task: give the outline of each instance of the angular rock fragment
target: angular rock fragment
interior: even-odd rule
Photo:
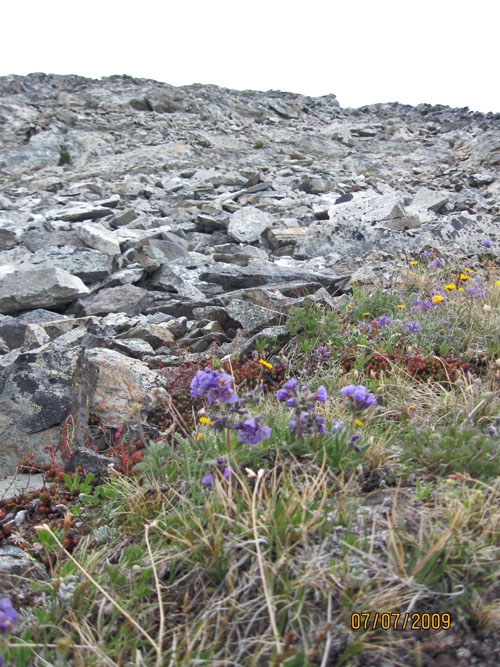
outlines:
[[[0,448],[0,469],[7,475],[15,472],[18,464],[27,454],[33,453],[39,462],[48,461],[49,457],[44,449],[47,445],[55,448],[59,441],[60,425],[77,405],[85,404],[93,390],[89,384],[87,393],[72,383],[75,373],[80,374],[84,359],[80,348],[72,348],[66,350],[51,346],[40,352],[35,351],[23,353],[0,371],[0,440],[2,444]]]
[[[91,482],[98,483],[102,482],[104,478],[110,474],[110,467],[114,466],[116,470],[119,466],[118,459],[105,456],[91,449],[80,447],[74,448],[70,457],[65,466],[65,471],[69,473],[82,469],[85,475],[92,474],[96,477]]]
[[[103,348],[95,348],[87,352],[88,359],[95,364],[98,370],[98,377],[96,389],[90,405],[90,412],[101,419],[105,426],[120,427],[125,420],[136,418],[134,404],[139,404],[141,408],[141,413],[147,416],[150,411],[168,405],[168,397],[161,376],[151,370],[141,361],[129,358],[116,351]]]
[[[103,206],[88,204],[81,204],[77,206],[70,207],[54,214],[53,218],[57,220],[64,220],[72,222],[77,222],[85,220],[94,220],[113,214],[112,210]]]
[[[251,243],[258,240],[263,232],[264,232],[273,225],[273,219],[271,215],[263,212],[255,207],[247,206],[234,213],[231,217],[228,227],[228,233],[235,241],[243,243]]]
[[[149,239],[135,246],[134,251],[135,258],[147,272],[151,273],[155,271],[170,260],[178,259],[180,257],[190,257],[186,248],[186,244],[181,238],[177,237],[175,242],[170,240]]]
[[[241,325],[246,334],[250,335],[263,328],[276,324],[282,316],[282,313],[265,308],[249,302],[233,299],[226,306],[226,311],[231,318]]]
[[[0,276],[0,313],[13,313],[40,307],[53,307],[72,302],[82,296],[89,294],[89,290],[84,284],[81,279],[60,268],[52,268],[32,269],[28,268],[24,270],[15,270]]]
[[[130,316],[136,315],[140,313],[148,295],[147,290],[133,285],[126,284],[121,286],[103,289],[94,294],[79,300],[74,304],[71,310],[79,316],[95,315],[100,316],[104,316],[109,313],[120,312]]]
[[[81,239],[86,245],[99,251],[113,255],[120,255],[120,245],[114,234],[98,223],[79,223],[75,228]]]
[[[411,203],[412,207],[421,208],[436,212],[440,211],[447,203],[449,199],[448,195],[423,187],[418,190]]]
[[[27,263],[21,265],[22,267],[29,266],[36,268],[48,268],[57,267],[79,278],[85,283],[90,284],[102,279],[112,273],[115,265],[112,255],[89,248],[81,247],[63,246],[59,247],[49,246],[38,250],[32,253]]]

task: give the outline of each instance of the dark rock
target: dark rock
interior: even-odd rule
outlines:
[[[93,474],[96,478],[91,481],[94,483],[100,483],[104,477],[108,476],[110,466],[114,466],[118,469],[119,463],[118,459],[105,456],[87,448],[77,447],[72,452],[71,456],[65,466],[66,473],[72,473],[82,468],[84,475]]]
[[[59,426],[71,412],[72,407],[80,405],[82,400],[86,400],[85,388],[73,395],[73,379],[76,371],[80,374],[80,366],[83,362],[81,351],[75,348],[65,350],[54,347],[40,351],[21,353],[13,362],[2,369],[0,373],[0,437],[2,444],[0,451],[0,467],[6,474],[14,473],[20,460],[28,453],[33,452],[38,460],[47,460],[48,456],[44,450],[45,445],[56,446],[58,441]]]

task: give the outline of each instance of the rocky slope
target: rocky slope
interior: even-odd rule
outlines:
[[[45,445],[57,445],[62,422],[71,416],[75,446],[92,444],[89,416],[97,417],[111,430],[132,417],[131,403],[140,403],[143,418],[169,401],[164,378],[157,370],[159,360],[165,366],[253,349],[259,336],[286,337],[282,317],[291,306],[310,298],[330,305],[342,298],[352,276],[376,283],[388,278],[394,257],[411,257],[431,248],[444,255],[474,255],[484,238],[499,241],[500,187],[500,114],[483,114],[440,106],[384,104],[354,109],[340,109],[334,95],[316,98],[281,92],[234,91],[206,85],[180,87],[122,76],[93,80],[75,76],[35,75],[0,77],[0,470],[3,475],[13,474],[21,457],[32,451],[42,460]]]

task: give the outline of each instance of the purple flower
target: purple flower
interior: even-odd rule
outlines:
[[[291,428],[292,431],[296,432],[297,430],[297,425],[298,421],[297,418],[297,414],[294,413],[291,421],[289,421],[287,425]],[[302,427],[305,427],[306,421],[305,413],[301,413],[300,415],[301,433],[302,431]]]
[[[278,390],[276,394],[276,398],[280,401],[286,400],[288,397],[288,392],[287,390],[282,388],[283,389]]]
[[[240,431],[239,434],[240,439],[243,444],[255,444],[270,437],[271,433],[271,429],[269,426],[261,424],[262,417],[250,418],[242,422],[240,422],[234,425],[234,429]]]
[[[387,326],[391,324],[391,318],[386,315],[381,315],[376,321],[379,326],[384,327],[382,326]]]
[[[492,241],[488,239],[484,239],[481,244],[482,247],[488,248],[488,249],[492,247]]]
[[[331,357],[331,353],[326,346],[320,346],[315,350],[315,354],[317,355],[320,360],[325,360]]]
[[[206,368],[205,371],[198,371],[196,375],[193,379],[190,386],[192,397],[199,397],[207,393],[207,400],[212,403],[219,399],[223,403],[235,403],[238,399],[236,393],[231,389],[232,379],[230,375]]]
[[[361,385],[356,386],[352,385],[348,385],[341,390],[341,393],[350,399],[351,405],[354,409],[359,408],[367,409],[376,403],[376,397]]]
[[[350,442],[350,443],[355,451],[360,454],[362,450],[361,449],[358,445],[355,444],[358,439],[360,438],[360,434],[355,434],[351,437]]]
[[[229,480],[233,472],[231,468],[227,467],[225,467],[223,473],[224,476],[226,480]]]
[[[207,487],[210,488],[213,486],[214,478],[212,474],[213,473],[206,473],[202,480],[202,484]]]
[[[293,397],[291,397],[286,400],[285,405],[288,407],[294,407],[295,405],[295,398]]]
[[[342,389],[341,392],[344,396],[349,397],[352,395],[356,388],[356,386],[354,385],[348,385]]]
[[[3,632],[9,631],[12,627],[18,620],[18,615],[14,608],[13,608],[11,600],[8,598],[2,598],[0,601],[0,631]]]
[[[420,257],[423,259],[426,259],[431,257],[431,255],[430,251],[426,250],[420,253]]]
[[[212,403],[219,399],[221,403],[233,403],[238,400],[238,396],[231,388],[227,387],[214,387],[209,390],[207,397],[208,402]]]
[[[332,433],[336,433],[344,429],[345,425],[343,421],[341,420],[339,421],[333,421],[331,429]]]
[[[289,391],[293,391],[297,386],[298,382],[296,379],[292,378],[291,377],[284,385],[284,389],[288,390]]]
[[[314,424],[317,431],[322,434],[325,434],[326,432],[325,422],[325,418],[317,416],[314,412],[311,416],[312,420],[314,420]]]
[[[326,433],[326,428],[324,424],[326,418],[319,417],[314,413],[300,413],[300,422],[301,428],[300,433],[300,437],[303,438],[304,434],[307,433],[317,432],[321,434]],[[294,414],[292,420],[287,424],[293,432],[297,432],[298,419],[296,414]]]
[[[326,403],[328,399],[326,388],[322,385],[318,388],[318,389],[316,393],[316,400],[320,402]]]
[[[415,307],[422,311],[428,310],[433,308],[434,306],[433,302],[429,300],[424,300],[424,301],[419,297],[418,297],[411,302],[412,307]]]
[[[206,368],[205,371],[199,370],[191,382],[190,387],[192,396],[197,397],[201,396],[212,387],[215,387],[219,375],[217,371]]]
[[[474,287],[465,287],[465,291],[470,298],[484,298],[488,295],[481,281],[477,280]]]
[[[430,264],[435,268],[437,268],[446,264],[446,260],[443,258],[437,257],[439,258],[434,259],[432,263]]]
[[[420,324],[414,321],[409,321],[406,325],[406,333],[416,332],[420,331]]]

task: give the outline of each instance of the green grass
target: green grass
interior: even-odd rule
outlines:
[[[37,553],[58,553],[47,582],[32,582],[30,605],[16,605],[22,618],[0,645],[6,664],[143,665],[430,665],[440,652],[452,660],[470,638],[483,643],[495,637],[500,621],[499,565],[500,561],[500,403],[498,391],[500,380],[500,272],[489,260],[472,268],[471,281],[459,279],[455,291],[444,287],[465,271],[463,260],[437,268],[422,259],[418,264],[395,268],[391,287],[375,289],[358,285],[331,310],[312,304],[291,311],[287,326],[294,338],[279,352],[288,365],[287,378],[295,377],[314,391],[324,384],[329,402],[316,405],[316,413],[326,419],[327,433],[298,438],[287,426],[293,412],[269,392],[252,410],[272,429],[270,438],[253,445],[242,444],[237,434],[199,423],[188,437],[174,432],[167,443],[151,443],[132,477],[116,473],[105,484],[95,505],[82,502],[78,517],[84,535],[71,555],[63,546],[64,530],[39,529]],[[427,634],[422,630],[351,628],[352,614],[448,614],[452,625]],[[378,398],[376,405],[354,416],[340,390],[348,384],[363,385]],[[437,286],[447,299],[424,311],[411,304],[417,297],[426,300]],[[486,293],[469,296],[465,287],[481,277]],[[383,315],[392,318],[392,325],[360,329]],[[331,353],[321,360],[314,351],[321,344]],[[420,323],[419,332],[405,332],[409,320]],[[344,421],[345,429],[330,433],[332,421]],[[201,478],[212,472],[213,486],[206,489]],[[206,405],[204,415],[214,416],[214,406]],[[229,480],[222,474],[228,465],[233,470]],[[456,362],[446,365],[446,354]]]

